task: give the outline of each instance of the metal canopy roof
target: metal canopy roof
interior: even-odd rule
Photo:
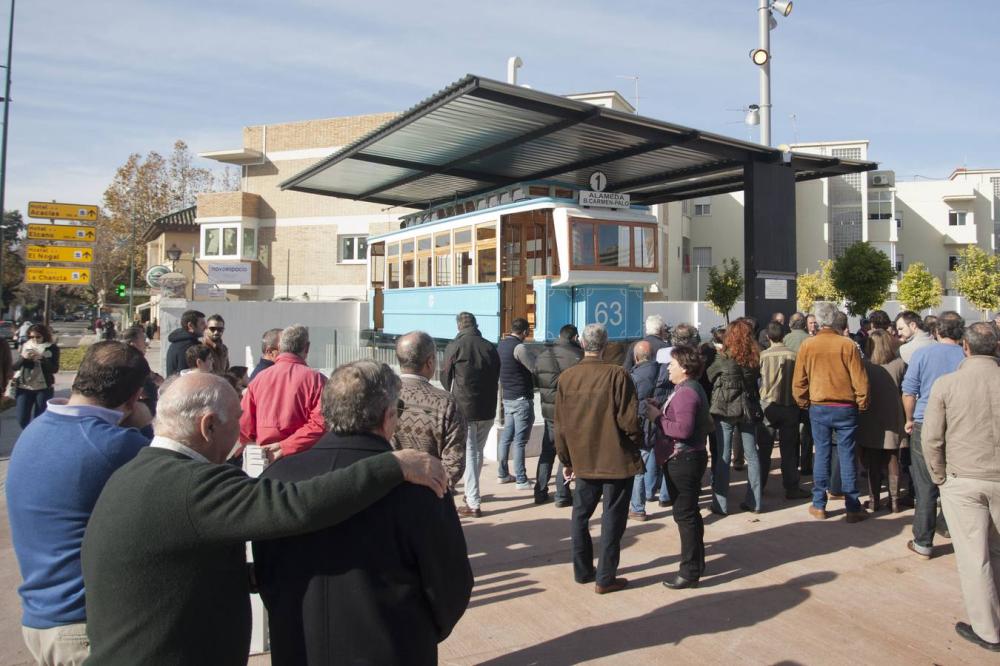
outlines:
[[[280,184],[284,189],[421,209],[460,197],[472,196],[514,183],[550,179],[588,189],[590,175],[598,169],[608,177],[607,190],[631,195],[633,204],[653,204],[743,190],[745,165],[750,161],[782,162],[783,152],[760,145],[475,76],[470,74],[355,142]],[[876,169],[877,163],[798,153],[790,154],[797,180],[807,180]]]

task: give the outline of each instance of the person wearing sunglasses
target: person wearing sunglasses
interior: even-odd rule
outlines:
[[[224,375],[230,368],[228,349],[221,339],[225,330],[225,322],[223,318],[220,314],[213,314],[207,321],[207,325],[202,342],[212,350],[214,362],[213,367],[216,374]]]
[[[35,418],[44,412],[48,401],[53,397],[55,374],[59,368],[60,349],[53,341],[50,330],[42,324],[34,324],[28,329],[26,342],[22,345],[17,358],[14,362],[16,412],[19,425],[23,429]]]

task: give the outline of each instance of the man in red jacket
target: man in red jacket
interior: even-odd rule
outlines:
[[[294,325],[282,330],[279,343],[279,354],[273,366],[257,377],[244,394],[242,402],[243,413],[240,420],[240,443],[255,442],[263,448],[270,461],[309,449],[323,436],[326,430],[321,408],[321,398],[327,378],[305,364],[310,347],[308,329],[301,325]]]

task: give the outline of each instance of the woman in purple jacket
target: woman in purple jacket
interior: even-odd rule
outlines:
[[[680,568],[677,577],[663,582],[664,586],[674,589],[696,587],[705,567],[704,542],[704,526],[698,504],[702,478],[707,466],[706,437],[714,428],[707,397],[698,380],[702,372],[703,360],[694,347],[678,346],[672,348],[668,375],[675,388],[661,409],[651,400],[647,401],[646,412],[647,418],[657,425],[657,439],[654,447],[657,463],[662,465],[670,496],[674,500],[673,515],[681,540]]]

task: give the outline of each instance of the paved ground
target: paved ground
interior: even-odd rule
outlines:
[[[705,511],[708,570],[699,590],[671,591],[659,582],[676,571],[679,540],[668,510],[653,509],[653,519],[645,523],[630,522],[623,543],[620,574],[630,579],[629,589],[611,595],[595,596],[592,585],[575,585],[569,563],[569,509],[533,505],[530,493],[495,484],[495,466],[484,467],[484,518],[463,521],[476,582],[470,609],[439,651],[442,664],[574,664],[578,663],[713,664],[1000,664],[1000,658],[965,642],[953,632],[954,622],[965,619],[951,545],[942,540],[932,561],[918,561],[904,549],[913,512],[886,514],[854,526],[844,523],[842,505],[832,505],[833,517],[823,523],[807,517],[804,503],[782,500],[777,472],[772,472],[763,515],[736,514],[720,519]],[[20,581],[5,519],[0,522],[0,666],[30,663],[20,638],[20,612],[15,590]],[[0,457],[5,457],[18,430],[11,409],[0,415]],[[730,498],[740,497],[745,488],[745,475],[736,472]],[[57,386],[65,391],[71,378],[63,372]],[[251,664],[269,664],[267,656],[252,658]],[[6,460],[0,460],[0,479],[6,475]]]

